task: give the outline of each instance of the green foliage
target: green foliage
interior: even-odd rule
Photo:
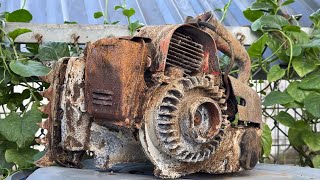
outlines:
[[[15,29],[14,31],[8,33],[8,36],[13,40],[11,41],[15,41],[16,38],[22,34],[30,32],[33,32],[31,30],[23,28],[17,28],[19,29]]]
[[[280,112],[279,113],[279,114],[274,117],[277,121],[286,126],[291,128],[295,127],[295,120],[289,113],[282,111]]]
[[[68,57],[70,56],[70,52],[68,44],[63,42],[45,42],[39,46],[38,52],[38,56],[41,61],[53,61],[59,59],[63,57]]]
[[[220,22],[222,22],[225,18],[227,14],[229,8],[232,2],[232,0],[229,0],[224,6],[223,8],[219,8],[215,9],[215,11],[219,11],[222,12],[222,18],[221,16]]]
[[[31,60],[23,59],[19,60],[14,60],[10,62],[9,66],[13,72],[23,77],[39,76],[43,76],[47,75],[50,71],[50,68],[49,68],[45,66],[40,62]]]
[[[293,101],[293,99],[288,93],[279,91],[273,91],[269,93],[265,98],[263,102],[263,105],[266,106],[270,106],[278,104],[285,104],[289,103]]]
[[[47,75],[51,69],[44,65],[42,61],[55,61],[62,57],[74,55],[79,55],[82,51],[77,44],[73,44],[69,45],[65,43],[53,42],[47,42],[39,46],[38,44],[26,44],[26,49],[30,52],[20,52],[20,45],[15,44],[16,38],[25,33],[32,32],[29,29],[19,28],[7,33],[1,26],[0,58],[0,108],[4,110],[7,108],[11,112],[5,112],[5,116],[0,118],[0,178],[3,174],[6,176],[13,172],[12,166],[16,165],[16,169],[29,168],[34,166],[33,162],[42,156],[43,152],[40,153],[31,147],[37,144],[35,140],[35,134],[39,129],[37,123],[41,122],[43,114],[37,109],[40,105],[42,98],[39,92],[44,90],[47,86],[47,83],[42,83],[38,77]],[[26,9],[20,9],[13,12],[0,13],[0,18],[1,22],[31,22],[32,16]],[[17,86],[25,88],[22,92],[17,92]],[[38,85],[34,87],[29,85],[32,82]]]
[[[29,168],[33,166],[33,156],[39,151],[32,149],[28,148],[24,148],[22,149],[7,149],[5,153],[5,157],[6,161],[10,163],[14,163],[18,165],[21,168]]]
[[[6,18],[6,21],[9,22],[30,22],[32,20],[32,16],[30,12],[24,9],[20,9],[15,11],[14,11],[8,14]]]
[[[258,67],[252,69],[254,74],[257,69],[261,69],[267,74],[267,78],[270,83],[269,85],[274,90],[267,94],[263,102],[263,106],[282,106],[286,108],[302,111],[301,118],[295,118],[285,111],[282,111],[272,117],[278,122],[289,127],[288,136],[291,145],[297,149],[301,156],[301,164],[307,164],[312,167],[320,167],[320,151],[319,132],[315,129],[311,129],[312,125],[317,123],[320,117],[320,75],[319,70],[320,60],[320,9],[310,15],[310,19],[313,23],[313,32],[309,35],[301,30],[297,16],[289,15],[279,11],[281,8],[295,2],[294,0],[279,1],[267,0],[257,0],[251,4],[251,6],[243,12],[245,17],[252,22],[251,29],[262,34],[260,38],[248,48],[248,52],[253,62],[252,67]],[[279,91],[278,80],[286,81],[290,84],[283,92]],[[272,52],[271,56],[263,58],[264,48],[269,48]],[[279,63],[282,65],[274,65]],[[262,90],[261,93],[266,93]]]
[[[16,112],[12,112],[4,119],[0,121],[0,133],[8,140],[12,142],[16,142],[19,148],[24,147],[29,145],[32,143],[35,134],[39,128],[37,124],[35,124],[41,122],[42,118],[42,116],[41,112],[37,110],[38,105],[37,107],[36,103],[35,103],[32,108],[21,116],[17,113]]]
[[[265,124],[263,125],[262,140],[262,144],[263,154],[266,158],[267,157],[269,156],[271,151],[272,141],[271,131],[269,127],[267,127],[269,126]]]
[[[136,30],[143,26],[144,25],[137,20],[132,22],[131,17],[135,14],[135,10],[132,8],[127,8],[126,3],[126,1],[124,0],[122,4],[114,7],[115,10],[121,10],[123,15],[127,18],[129,30],[132,37],[135,31],[136,33]]]
[[[285,70],[280,68],[280,66],[279,65],[275,65],[271,67],[269,72],[267,76],[267,80],[270,82],[271,82],[281,79],[285,74]]]

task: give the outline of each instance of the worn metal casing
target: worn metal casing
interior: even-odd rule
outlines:
[[[143,42],[135,42],[129,39],[119,39],[114,38],[110,39],[102,39],[94,43],[88,47],[86,63],[85,84],[87,108],[88,112],[95,117],[95,121],[101,124],[105,121],[113,122],[124,123],[127,118],[131,120],[138,116],[138,105],[139,101],[142,97],[144,88],[145,87],[143,77],[145,67],[146,53],[147,49]]]

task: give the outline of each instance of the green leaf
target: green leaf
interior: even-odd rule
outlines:
[[[285,26],[291,24],[283,17],[279,15],[266,15],[261,17],[254,22],[252,23],[251,28],[254,31],[260,30],[277,29],[281,30],[283,26]]]
[[[35,134],[39,128],[37,124],[35,124],[41,122],[42,118],[42,113],[38,110],[37,109],[36,105],[34,104],[32,108],[21,117],[15,112],[11,112],[6,118],[0,121],[0,133],[8,140],[14,142],[16,142],[19,147],[23,147],[29,145],[34,139]]]
[[[269,127],[267,126],[269,125],[263,124],[262,140],[262,146],[264,154],[264,156],[268,157],[269,156],[271,151],[272,141],[271,131]]]
[[[9,169],[11,169],[14,164],[12,163],[7,162],[5,159],[5,153],[6,149],[11,148],[17,147],[11,142],[7,141],[6,140],[0,133],[0,176],[5,172],[1,170],[4,168]]]
[[[121,21],[115,21],[110,24],[115,25],[119,23]]]
[[[11,61],[9,65],[12,71],[17,74],[24,77],[39,76],[43,76],[47,75],[50,71],[51,69],[45,66],[40,62],[31,60],[27,60],[26,59],[22,60],[15,60]]]
[[[79,24],[75,21],[64,21],[64,24]]]
[[[142,22],[141,24],[138,20],[136,21],[135,21],[131,23],[130,22],[130,26],[129,24],[131,30],[134,32],[139,28],[143,26]]]
[[[302,77],[311,72],[316,68],[316,65],[315,60],[311,59],[313,58],[309,56],[305,56],[305,58],[301,57],[294,57],[292,61],[292,65],[294,69],[300,77]]]
[[[124,13],[122,14],[129,18],[130,17],[135,14],[135,10],[132,8],[128,9],[124,9],[122,13]]]
[[[30,43],[26,44],[26,49],[31,53],[34,55],[37,55],[38,53],[39,48],[39,44],[35,44]]]
[[[285,92],[277,91],[273,91],[269,93],[265,98],[263,103],[261,103],[265,106],[269,106],[277,104],[286,104],[293,101],[294,100],[290,95]]]
[[[283,43],[281,39],[273,35],[269,34],[267,40],[266,44],[268,45],[268,46],[276,56],[280,59],[285,62],[289,62],[289,58],[286,54],[286,52],[283,45],[282,45]]]
[[[298,129],[293,128],[289,128],[288,133],[288,138],[291,145],[295,147],[302,147],[304,144],[305,146],[305,144],[302,138],[302,134],[300,130]]]
[[[320,9],[318,9],[318,10],[310,15],[310,20],[312,20],[312,23],[313,21],[315,27],[318,28],[320,28]]]
[[[42,61],[54,61],[59,59],[63,57],[69,57],[70,55],[68,44],[63,42],[47,42],[39,46],[39,59]]]
[[[8,14],[7,19],[6,17],[7,22],[30,22],[32,19],[32,14],[27,10],[23,9],[19,9],[19,10],[14,11]]]
[[[12,162],[18,165],[20,169],[21,168],[28,168],[34,166],[31,162],[32,162],[33,157],[38,151],[34,149],[27,147],[28,148],[20,149],[7,149],[5,153],[5,158],[7,162]]]
[[[246,18],[250,21],[253,22],[260,18],[260,17],[264,15],[265,14],[261,11],[252,10],[250,8],[246,9],[244,12],[243,10],[243,14],[245,17]]]
[[[319,49],[320,45],[320,39],[314,39],[309,42],[301,45],[301,47],[305,48],[309,48],[318,47]]]
[[[293,57],[297,57],[302,53],[302,49],[300,45],[296,44],[293,45],[293,50],[292,55]],[[289,56],[290,56],[291,50],[290,52],[290,48],[289,47],[286,51],[286,55]]]
[[[314,116],[314,117],[319,118],[320,118],[320,93],[314,92],[310,94],[305,98],[304,102],[306,110]]]
[[[103,15],[103,14],[100,10],[99,12],[95,12],[94,14],[94,18],[97,19],[104,16]]]
[[[269,11],[274,9],[274,6],[273,6],[267,2],[256,2],[252,3],[252,4],[250,8],[252,10],[258,10],[265,11]]]
[[[272,66],[268,74],[267,75],[267,79],[270,83],[271,82],[281,79],[285,74],[285,69],[281,69],[279,65],[276,65]]]
[[[315,71],[315,72],[308,74],[301,82],[299,86],[301,89],[312,90],[320,90],[320,73],[319,71]]]
[[[283,31],[287,31],[300,32],[301,30],[300,26],[291,25],[287,25],[283,27]]]
[[[114,9],[116,10],[120,9],[124,9],[124,7],[119,5],[117,6],[115,6]]]
[[[320,133],[310,131],[306,131],[306,132],[302,134],[302,138],[308,147],[313,151],[320,151]]]
[[[312,160],[313,166],[316,168],[320,168],[320,155],[317,155],[313,157]]]
[[[303,108],[304,106],[304,104],[302,103],[300,103],[296,101],[294,101],[284,104],[282,104],[283,107],[288,108]]]
[[[295,0],[288,0],[284,2],[281,4],[281,6],[285,6],[295,2]]]
[[[274,117],[277,121],[286,126],[291,128],[294,127],[295,121],[295,119],[289,114],[287,112],[281,111],[282,112],[278,112],[280,113]]]
[[[301,147],[306,144],[305,143],[302,137],[304,133],[312,131],[311,130],[310,125],[304,121],[300,120],[295,122],[293,127],[289,128],[288,134],[288,138],[292,146],[293,145],[295,147]]]
[[[300,103],[303,103],[306,96],[310,94],[312,92],[304,90],[299,88],[300,82],[298,81],[294,81],[290,83],[286,90],[289,95],[296,101]]]
[[[15,30],[8,33],[8,35],[14,42],[16,38],[22,34],[28,33],[29,32],[33,32],[29,29],[22,28],[19,28],[15,29]]]
[[[268,37],[267,33],[263,34],[256,42],[252,43],[252,44],[248,49],[248,51],[247,49],[249,55],[251,59],[256,58],[257,58],[261,59],[262,58],[262,54],[265,47],[266,42]]]
[[[35,154],[32,159],[33,159],[33,162],[36,162],[37,161],[45,155],[46,151],[45,149],[44,151],[40,151]]]

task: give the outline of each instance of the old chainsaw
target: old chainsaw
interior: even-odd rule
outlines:
[[[211,13],[205,13],[193,18],[188,18],[185,24],[179,25],[147,26],[142,28],[132,37],[116,37],[101,39],[87,46],[83,57],[62,58],[55,64],[51,74],[43,78],[52,85],[43,93],[49,100],[49,104],[41,110],[50,116],[43,124],[42,128],[47,129],[46,142],[46,155],[36,163],[40,166],[46,166],[55,162],[60,165],[70,167],[81,167],[81,162],[83,155],[89,152],[94,153],[94,162],[97,168],[107,169],[117,164],[143,162],[150,161],[155,165],[154,175],[163,178],[177,178],[184,175],[196,172],[219,173],[237,172],[243,169],[252,169],[258,161],[260,150],[261,126],[261,107],[260,100],[256,92],[248,86],[251,64],[248,54],[240,42],[217,21]],[[219,66],[218,51],[230,56],[229,69],[222,71]],[[228,75],[234,62],[239,66],[239,73],[237,78]]]

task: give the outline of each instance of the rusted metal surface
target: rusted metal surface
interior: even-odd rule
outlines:
[[[84,82],[85,62],[83,58],[69,58],[67,67],[65,75],[64,82],[61,88],[62,92],[61,93],[62,96],[60,102],[60,106],[62,111],[61,124],[61,144],[64,149],[72,151],[78,151],[85,150],[88,142],[89,138],[90,121],[91,115],[87,113],[85,101]]]
[[[144,27],[133,37],[107,38],[99,40],[87,46],[83,58],[66,58],[59,60],[55,66],[52,74],[46,78],[50,80],[52,86],[43,94],[50,99],[49,105],[43,108],[43,112],[49,114],[49,120],[43,125],[48,130],[47,153],[41,162],[43,166],[55,162],[60,165],[72,167],[81,167],[82,156],[87,152],[93,152],[95,166],[101,169],[108,169],[115,165],[125,163],[151,161],[155,167],[154,175],[163,178],[177,178],[184,175],[196,172],[221,173],[237,172],[243,169],[252,169],[257,162],[260,151],[261,125],[261,116],[260,101],[256,93],[247,84],[248,59],[242,57],[238,46],[226,32],[221,39],[216,39],[221,33],[215,32],[218,36],[211,36],[200,28],[190,25],[173,25]],[[217,49],[223,49],[228,53],[225,43],[234,50],[243,71],[238,79],[230,77],[220,70],[217,55]],[[237,113],[239,117],[239,122],[248,122],[234,126],[230,125]],[[215,23],[216,30],[223,31],[223,27]]]
[[[239,70],[238,78],[241,82],[246,83],[248,82],[250,75],[251,67],[251,63],[250,58],[248,54],[245,49],[234,35],[229,32],[213,15],[212,12],[207,12],[193,18],[197,21],[200,21],[208,23],[212,25],[215,29],[215,32],[210,29],[206,28],[205,31],[209,33],[213,38],[215,41],[217,45],[218,50],[230,56],[231,56],[232,52],[231,52],[229,44],[231,44],[233,48],[235,59],[240,71]],[[185,22],[192,22],[192,20],[190,19]]]
[[[111,168],[114,164],[129,163],[142,163],[148,161],[144,153],[141,145],[137,137],[133,136],[135,130],[133,129],[122,128],[117,131],[113,131],[106,127],[101,126],[93,122],[90,131],[91,133],[89,150],[94,152],[94,159],[96,167],[102,169],[106,169]]]
[[[86,100],[88,112],[95,117],[95,122],[102,124],[106,121],[121,123],[128,126],[138,117],[138,104],[143,95],[143,92],[145,87],[143,77],[146,64],[147,50],[144,41],[136,42],[125,39],[113,39],[102,39],[89,46],[87,52],[86,75],[85,87],[86,85]]]
[[[258,124],[262,124],[262,115],[261,117],[262,112],[261,105],[261,101],[256,91],[255,92],[252,88],[236,79],[230,76],[229,75],[229,79],[231,83],[231,86],[233,90],[235,96],[241,98],[243,102],[242,103],[237,105],[239,120],[243,121],[252,122]]]
[[[150,38],[152,41],[149,45],[150,56],[153,58],[154,63],[151,65],[150,70],[153,72],[157,72],[165,70],[166,65],[178,67],[183,66],[185,73],[195,75],[201,72],[209,73],[214,73],[218,74],[220,72],[219,63],[216,58],[216,47],[215,43],[212,38],[208,34],[197,28],[193,27],[189,25],[166,25],[164,26],[147,26],[140,29],[136,34],[138,36]],[[192,58],[191,62],[187,58]]]

